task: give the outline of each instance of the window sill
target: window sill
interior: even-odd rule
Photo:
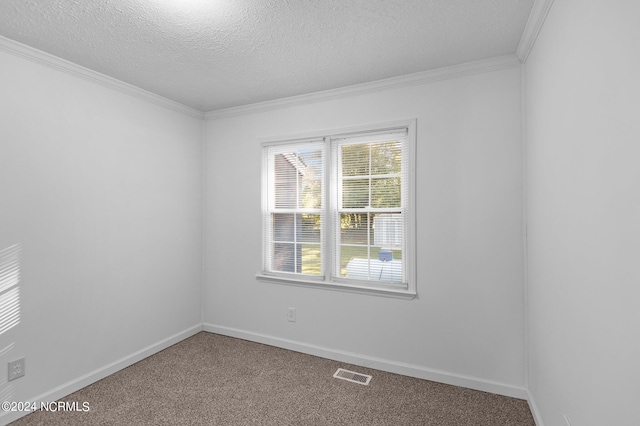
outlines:
[[[291,278],[278,276],[268,275],[257,273],[256,279],[263,282],[307,287],[353,293],[366,294],[393,298],[408,299],[413,299],[417,297],[417,293],[413,291],[401,289],[383,288],[378,288],[354,284],[306,279]]]

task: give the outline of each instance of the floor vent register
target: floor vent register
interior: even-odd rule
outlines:
[[[364,385],[368,385],[372,378],[372,376],[359,373],[339,368],[332,377]]]

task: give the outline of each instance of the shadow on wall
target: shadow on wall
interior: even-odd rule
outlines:
[[[0,250],[0,342],[4,342],[0,345],[0,361],[9,361],[8,358],[14,348],[14,341],[8,344],[4,343],[8,331],[17,326],[20,321],[20,262],[22,249],[20,244],[16,244]],[[12,400],[13,394],[13,389],[8,380],[7,375],[0,374],[0,401],[8,401]],[[0,368],[0,372],[4,371]]]

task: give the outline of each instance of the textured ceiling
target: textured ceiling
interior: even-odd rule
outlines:
[[[514,53],[535,0],[90,0],[0,0],[0,34],[6,37],[200,110],[207,111],[341,87]]]

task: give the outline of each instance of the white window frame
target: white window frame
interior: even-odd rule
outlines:
[[[262,270],[255,277],[261,281],[280,284],[295,285],[343,291],[412,299],[417,296],[416,275],[416,238],[415,191],[416,125],[416,118],[398,121],[320,131],[302,134],[277,137],[261,138],[262,152],[262,184],[263,246],[262,255],[264,260],[267,252],[266,241],[267,228],[264,224],[264,218],[267,211],[268,174],[269,174],[266,151],[269,146],[291,144],[314,140],[324,139],[324,165],[325,169],[324,198],[325,215],[322,272],[318,277],[293,273],[281,273]],[[331,192],[338,188],[337,175],[334,171],[337,159],[332,158],[331,140],[373,133],[390,132],[407,129],[407,149],[406,164],[408,176],[407,189],[408,198],[405,210],[407,217],[407,231],[403,254],[404,266],[403,271],[405,283],[381,283],[374,280],[363,280],[345,279],[335,276],[332,269],[335,262],[333,250],[336,229],[333,222],[336,196]]]

